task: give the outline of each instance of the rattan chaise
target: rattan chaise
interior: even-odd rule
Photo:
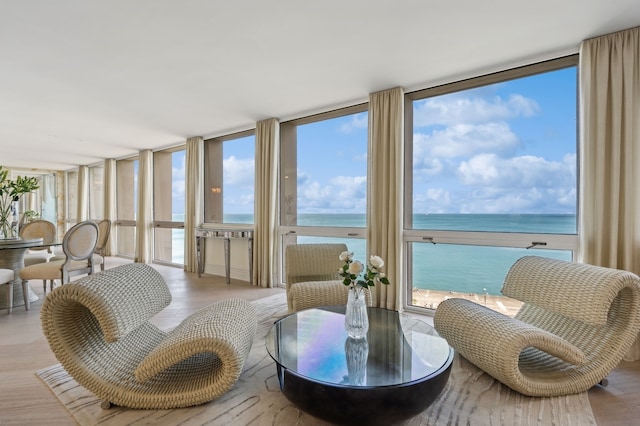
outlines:
[[[228,299],[217,302],[194,313],[169,332],[161,331],[148,320],[170,303],[171,296],[163,277],[150,265],[134,263],[121,266],[86,277],[55,289],[44,301],[41,313],[43,330],[53,352],[64,368],[76,381],[101,399],[105,408],[113,404],[132,408],[161,409],[191,406],[211,401],[229,390],[238,380],[251,347],[257,324],[255,309],[252,304],[242,299]]]
[[[506,276],[502,291],[504,295],[525,302],[514,319],[470,301],[456,298],[446,300],[439,305],[434,316],[434,327],[461,355],[501,382],[520,393],[532,396],[556,396],[582,392],[601,382],[617,365],[634,342],[640,330],[640,278],[631,272],[527,255],[515,262]]]

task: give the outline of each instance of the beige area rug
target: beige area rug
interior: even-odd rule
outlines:
[[[267,332],[275,320],[286,314],[286,302],[284,293],[255,301],[259,313],[258,328],[252,349],[240,379],[231,390],[220,398],[207,404],[189,408],[169,410],[137,410],[115,407],[105,411],[100,408],[100,400],[74,381],[59,364],[43,369],[37,373],[80,425],[146,425],[150,424],[173,425],[250,425],[254,426],[271,425],[329,425],[297,409],[280,392],[274,362],[266,352],[264,340]],[[431,425],[596,425],[595,419],[586,393],[571,396],[552,398],[533,398],[520,395],[496,381],[462,358],[456,355],[449,382],[437,400],[422,414],[405,422],[406,426]]]

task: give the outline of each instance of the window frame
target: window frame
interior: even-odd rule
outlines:
[[[562,250],[571,252],[571,257],[575,260],[579,244],[579,192],[580,170],[578,166],[580,154],[579,150],[578,115],[576,125],[576,234],[522,233],[483,231],[474,231],[413,229],[413,138],[414,134],[413,119],[413,101],[464,91],[493,84],[532,76],[548,72],[579,66],[579,58],[577,54],[506,70],[416,91],[405,94],[404,105],[405,114],[404,165],[403,247],[404,252],[403,267],[404,294],[403,307],[410,311],[424,313],[432,309],[412,305],[413,275],[413,257],[411,244],[426,243],[533,249],[532,254],[539,250]],[[578,108],[579,98],[578,87],[576,87],[576,113]]]

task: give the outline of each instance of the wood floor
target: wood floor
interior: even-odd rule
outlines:
[[[33,373],[57,362],[50,350],[40,328],[39,314],[43,296],[41,282],[32,282],[31,286],[40,299],[32,303],[30,311],[25,311],[23,306],[16,307],[10,316],[5,310],[0,311],[0,425],[75,425],[74,420],[48,389]],[[205,274],[199,279],[196,274],[186,273],[179,268],[153,265],[161,272],[169,284],[173,299],[172,303],[152,320],[158,327],[165,329],[173,327],[192,312],[216,300],[231,297],[237,297],[254,300],[285,291],[281,288],[271,289],[256,288],[245,282],[232,280],[231,285],[226,285],[223,277]],[[609,387],[603,388],[598,386],[588,392],[595,416],[599,425],[627,425],[638,424],[640,417],[640,361],[622,363],[609,377]],[[128,262],[118,258],[107,258],[106,264],[107,268]],[[431,317],[424,317],[425,321],[432,323]]]

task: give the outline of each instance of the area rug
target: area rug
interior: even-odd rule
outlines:
[[[267,353],[264,342],[266,334],[274,321],[286,314],[286,301],[284,293],[255,301],[259,315],[257,333],[243,372],[238,382],[230,391],[215,401],[196,407],[168,410],[137,410],[115,407],[102,411],[99,399],[75,382],[59,364],[41,370],[36,373],[66,408],[80,425],[234,425],[269,426],[278,425],[321,426],[330,424],[302,412],[289,402],[280,392],[274,363]],[[549,398],[534,398],[521,395],[496,381],[460,356],[456,355],[449,381],[439,398],[423,413],[405,422],[405,426],[432,425],[596,425],[595,419],[586,393],[569,396]]]

